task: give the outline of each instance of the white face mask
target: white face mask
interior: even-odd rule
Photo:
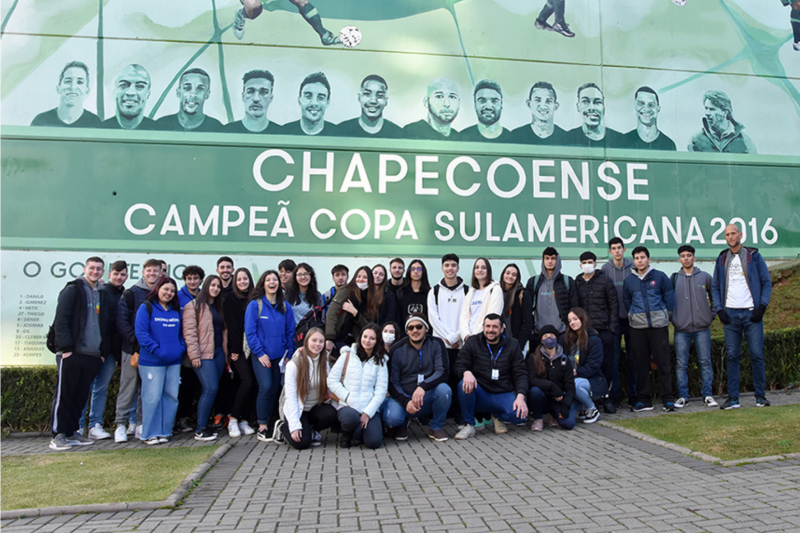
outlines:
[[[595,268],[594,264],[588,263],[583,263],[585,264],[581,264],[581,268],[584,273],[586,274],[590,274],[594,272]]]
[[[364,282],[362,283],[357,283],[357,287],[361,290],[366,290],[368,287],[368,282]]]
[[[395,334],[390,332],[384,332],[383,331],[382,336],[384,343],[390,344],[394,342],[395,338]]]

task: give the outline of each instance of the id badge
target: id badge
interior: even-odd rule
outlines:
[[[422,383],[425,379],[425,378],[424,374],[420,374],[422,373],[418,374],[417,383],[418,385]]]
[[[494,380],[498,380],[499,378],[499,370],[497,369],[492,369],[491,379]]]

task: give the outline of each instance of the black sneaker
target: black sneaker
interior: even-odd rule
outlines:
[[[259,441],[266,442],[270,442],[271,440],[271,436],[269,435],[269,431],[266,427],[257,431],[257,438]]]
[[[771,406],[771,403],[764,397],[756,397],[756,407],[767,407]]]
[[[180,433],[184,433],[189,432],[194,430],[188,423],[188,419],[184,417],[179,419],[175,425],[174,431]]]
[[[339,445],[341,449],[342,448],[346,449],[351,447],[352,445],[352,441],[353,433],[345,433],[343,432],[340,437],[340,441]]]
[[[604,402],[604,410],[606,414],[612,414],[616,413],[616,407],[613,402],[609,399]]]
[[[201,441],[209,441],[216,440],[218,436],[217,433],[213,433],[210,429],[206,428],[202,428],[195,432],[194,439]]]
[[[727,410],[736,409],[740,408],[740,403],[738,398],[733,398],[729,397],[720,407],[721,410]]]
[[[395,441],[406,441],[408,438],[408,422],[404,422],[401,426],[395,428],[394,437]]]
[[[586,411],[586,417],[583,421],[583,423],[588,424],[594,423],[598,420],[600,415],[599,411],[595,408]]]
[[[279,420],[275,422],[273,434],[271,441],[280,444],[285,442],[284,437],[282,430],[283,422]]]
[[[652,411],[654,409],[653,408],[652,404],[648,403],[647,404],[643,402],[637,402],[635,406],[630,409],[634,412],[648,411]]]
[[[662,407],[662,410],[668,412],[674,412],[676,408],[675,404],[672,402],[665,402]]]

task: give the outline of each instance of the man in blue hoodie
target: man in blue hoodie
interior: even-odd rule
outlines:
[[[674,327],[674,343],[676,354],[676,371],[679,398],[674,402],[677,409],[685,406],[689,399],[687,371],[691,341],[694,343],[701,369],[702,383],[701,392],[706,406],[713,407],[718,405],[712,395],[713,373],[711,355],[711,339],[710,326],[716,314],[712,299],[712,280],[711,275],[694,266],[695,258],[695,249],[689,245],[684,245],[678,248],[679,257],[682,269],[672,275],[672,283],[675,290],[675,307],[672,319]]]
[[[204,270],[200,267],[195,265],[190,265],[185,267],[182,274],[182,278],[185,284],[178,292],[178,297],[181,310],[190,302],[198,296],[200,292],[200,286],[202,283],[205,276]]]
[[[742,336],[746,339],[751,360],[756,402],[757,407],[769,406],[770,402],[765,398],[766,379],[763,352],[763,316],[771,299],[772,285],[769,271],[763,258],[756,248],[742,247],[742,233],[734,223],[725,228],[725,238],[729,248],[721,252],[716,261],[712,285],[713,302],[721,322],[723,323],[727,356],[728,398],[720,408],[725,410],[739,408],[739,384]]]
[[[669,340],[669,321],[674,308],[674,292],[669,278],[662,272],[651,268],[649,250],[642,245],[633,249],[634,275],[625,279],[623,286],[623,299],[628,310],[631,340],[636,359],[637,382],[639,391],[637,404],[631,409],[635,412],[653,410],[650,371],[650,363],[651,357],[656,366],[659,395],[663,403],[663,411],[674,411],[670,363]]]

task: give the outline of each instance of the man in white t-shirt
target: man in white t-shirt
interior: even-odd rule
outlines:
[[[734,223],[725,228],[725,238],[730,248],[721,252],[716,261],[712,284],[712,294],[714,306],[719,310],[718,315],[724,326],[725,341],[727,354],[728,398],[720,408],[725,410],[739,408],[739,383],[742,336],[746,339],[751,359],[753,382],[757,407],[769,406],[770,402],[765,397],[766,378],[763,351],[764,336],[762,319],[770,300],[772,289],[771,277],[763,257],[758,252],[758,248],[742,247],[742,233]]]

